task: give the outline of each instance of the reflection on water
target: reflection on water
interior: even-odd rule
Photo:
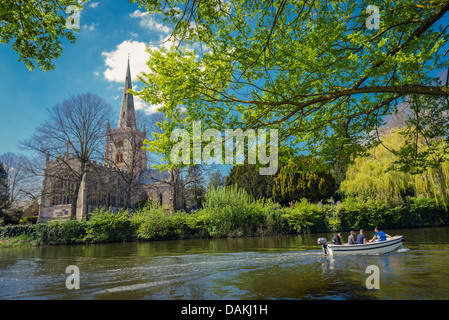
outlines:
[[[0,248],[0,299],[449,299],[447,280],[449,276],[449,227],[429,229],[387,230],[389,234],[403,234],[406,240],[404,247],[393,253],[381,255],[367,255],[325,256],[316,242],[317,237],[331,238],[333,234],[295,235],[260,238],[168,241],[137,243],[122,243],[98,245],[52,246],[33,248]],[[80,270],[80,290],[68,290],[64,284],[69,275],[64,272],[68,265],[77,265]],[[369,275],[365,271],[368,265],[377,265],[380,271],[380,290],[370,290],[366,288],[365,281]]]

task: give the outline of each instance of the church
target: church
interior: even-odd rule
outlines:
[[[138,201],[152,201],[171,211],[173,203],[178,208],[182,208],[184,203],[182,194],[174,202],[172,189],[168,183],[169,173],[147,168],[148,159],[146,150],[142,148],[146,135],[145,127],[141,130],[137,129],[133,95],[127,91],[132,88],[129,60],[128,60],[118,125],[116,129],[112,129],[108,121],[106,131],[104,161],[98,162],[92,161],[88,163],[77,193],[77,197],[73,197],[75,186],[72,172],[80,167],[79,162],[69,151],[68,146],[65,154],[50,160],[50,156],[47,154],[42,190],[42,195],[38,222],[45,222],[53,220],[68,220],[72,215],[72,210],[76,207],[76,211],[73,215],[79,220],[85,219],[94,210],[101,207],[110,208],[115,211],[126,207],[132,210]],[[76,206],[72,205],[75,200]]]

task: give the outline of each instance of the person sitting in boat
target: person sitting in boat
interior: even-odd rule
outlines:
[[[364,229],[360,229],[359,234],[357,237],[357,244],[365,244],[367,241],[365,236],[364,235]]]
[[[372,242],[377,239],[377,241],[386,241],[388,236],[389,239],[391,236],[382,231],[377,227],[376,226],[374,230],[375,234],[374,237],[369,241]]]
[[[351,245],[357,244],[355,238],[355,233],[352,229],[350,232],[350,234],[348,238],[348,244]]]
[[[338,245],[342,245],[342,244],[341,240],[340,240],[343,236],[341,232],[338,233],[334,236],[333,241],[332,239],[333,244]]]

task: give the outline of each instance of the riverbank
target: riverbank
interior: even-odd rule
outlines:
[[[80,221],[54,222],[29,225],[8,226],[0,229],[0,247],[54,245],[163,240],[246,237],[304,233],[312,233],[357,230],[361,228],[371,229],[377,226],[387,229],[442,226],[449,225],[449,215],[445,208],[438,205],[434,199],[422,197],[410,197],[400,202],[391,203],[373,198],[346,197],[341,202],[335,203],[331,202],[314,204],[304,199],[287,207],[281,207],[270,200],[262,199],[254,199],[241,189],[225,188],[210,191],[207,195],[202,208],[193,213],[187,213],[182,211],[171,213],[158,206],[150,204],[136,212],[123,211],[116,213],[103,209],[92,212],[88,221]]]

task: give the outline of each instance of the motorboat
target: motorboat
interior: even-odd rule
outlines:
[[[391,237],[386,240],[382,241],[378,241],[368,242],[364,244],[356,244],[350,245],[346,243],[341,245],[332,244],[327,242],[326,238],[318,238],[317,243],[322,246],[323,251],[326,255],[345,254],[379,254],[392,252],[396,250],[402,246],[403,236],[400,235]]]

